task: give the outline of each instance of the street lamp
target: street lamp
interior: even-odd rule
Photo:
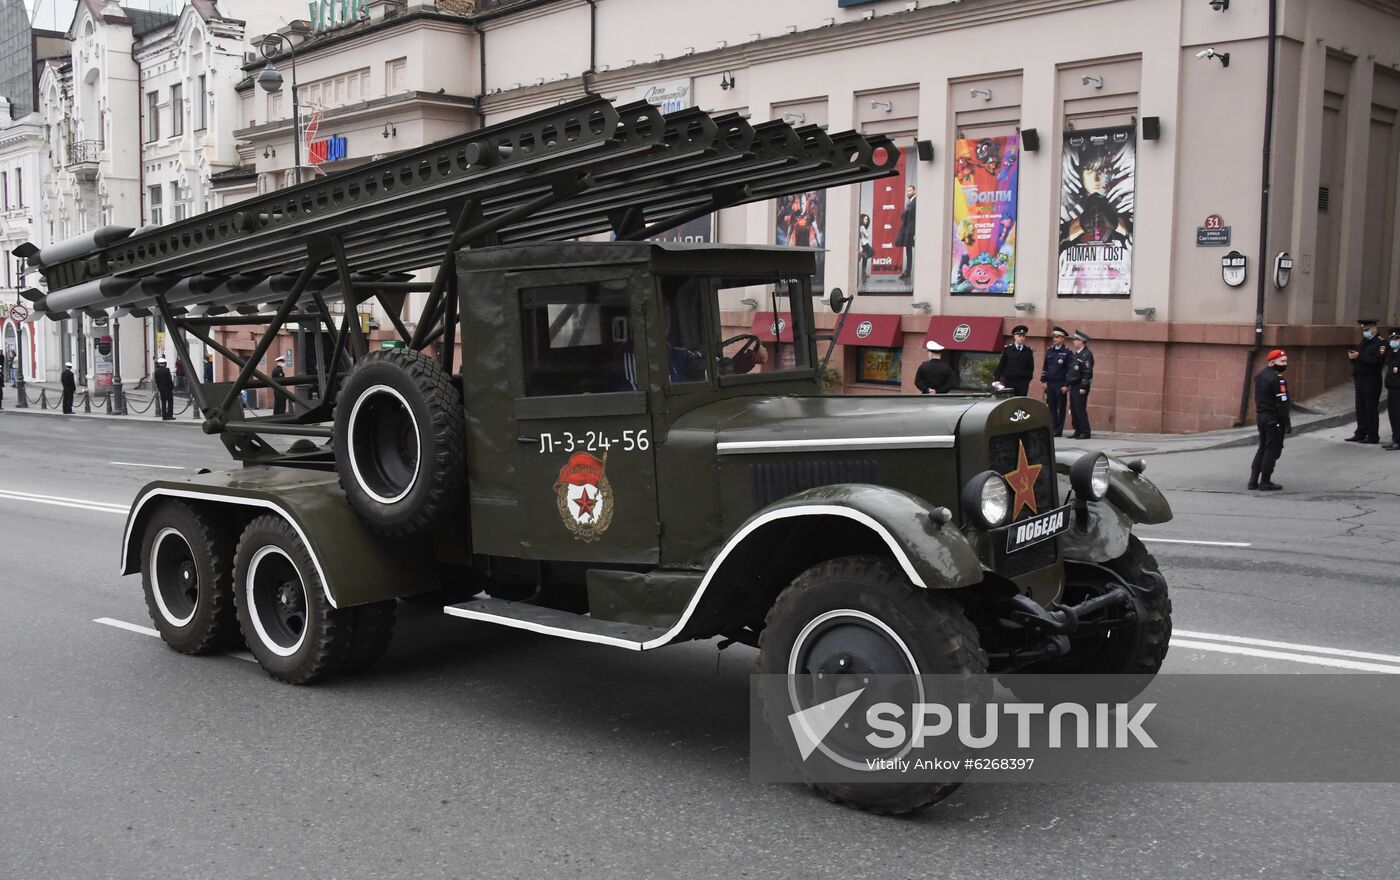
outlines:
[[[295,68],[295,54],[293,42],[287,35],[274,32],[265,37],[260,47],[262,55],[268,62],[258,76],[256,82],[263,90],[270,93],[277,92],[282,88],[283,77],[271,60],[284,45],[290,56],[290,63],[292,94],[294,165],[295,180],[298,185],[301,181],[299,110],[298,92]]]

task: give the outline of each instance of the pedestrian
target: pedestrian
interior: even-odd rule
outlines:
[[[931,339],[925,343],[929,358],[917,368],[915,379],[915,385],[922,394],[944,394],[954,389],[956,382],[956,377],[950,366],[942,361],[943,346]]]
[[[154,374],[154,379],[159,398],[160,413],[163,420],[170,420],[174,419],[173,410],[173,390],[174,384],[165,356],[157,358]]]
[[[273,396],[273,415],[283,415],[286,411],[287,397],[274,388],[272,392]],[[285,377],[284,365],[288,362],[286,356],[282,355],[277,358],[270,377],[279,382]]]
[[[73,414],[73,402],[76,386],[72,362],[65,362],[63,370],[60,377],[62,389],[62,414]]]
[[[1376,329],[1377,321],[1370,319],[1362,319],[1358,321],[1362,328],[1362,343],[1355,349],[1349,349],[1346,354],[1351,361],[1355,395],[1357,426],[1355,433],[1346,441],[1367,444],[1379,443],[1379,404],[1386,347]]]
[[[206,383],[212,383],[214,380],[214,369],[213,358],[211,354],[206,353],[204,358],[203,371],[203,381]]]
[[[1012,328],[1013,342],[1004,347],[993,377],[995,382],[1011,388],[1017,396],[1026,396],[1035,370],[1035,361],[1033,352],[1026,344],[1028,329],[1027,325],[1018,325]]]
[[[177,358],[175,365],[174,375],[175,381],[175,388],[184,393],[186,386],[186,379],[183,360]]]
[[[1051,414],[1054,436],[1061,438],[1066,415],[1067,401],[1066,397],[1067,391],[1066,382],[1072,353],[1066,345],[1067,330],[1059,326],[1053,326],[1051,335],[1052,344],[1045,353],[1040,379],[1043,387],[1045,399]]]
[[[1247,486],[1248,490],[1277,491],[1283,487],[1271,481],[1276,463],[1282,452],[1285,435],[1292,433],[1290,412],[1291,404],[1287,381],[1283,376],[1287,366],[1287,355],[1283,349],[1274,349],[1267,354],[1266,367],[1254,377],[1254,391],[1259,444],[1252,462],[1250,476]]]
[[[1092,339],[1081,330],[1076,329],[1070,340],[1072,355],[1066,379],[1073,429],[1072,439],[1091,439],[1090,423],[1087,413],[1087,405],[1093,379],[1094,365],[1094,356],[1087,344]]]
[[[1389,334],[1387,358],[1384,371],[1384,384],[1387,391],[1387,410],[1392,434],[1390,443],[1382,448],[1393,451],[1400,450],[1400,328],[1393,328]]]

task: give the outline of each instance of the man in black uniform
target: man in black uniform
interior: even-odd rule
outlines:
[[[272,392],[274,401],[273,410],[273,415],[280,415],[286,412],[287,401],[286,397],[274,389]],[[285,376],[284,366],[286,362],[286,356],[284,355],[277,358],[271,374],[272,378],[280,382]]]
[[[165,357],[161,356],[157,359],[154,374],[154,381],[159,396],[161,419],[166,420],[173,420],[173,391],[174,383]]]
[[[1382,448],[1393,451],[1400,450],[1400,328],[1394,328],[1389,335],[1387,359],[1384,370],[1384,385],[1388,394],[1387,408],[1391,431],[1391,443]]]
[[[1034,356],[1032,350],[1026,345],[1027,325],[1018,325],[1012,328],[1013,343],[1004,347],[994,374],[993,380],[1011,388],[1017,396],[1026,396],[1034,373]]]
[[[1382,371],[1386,347],[1376,330],[1376,320],[1363,319],[1358,322],[1363,330],[1362,342],[1356,349],[1348,350],[1347,354],[1352,363],[1357,419],[1356,432],[1346,441],[1371,444],[1379,442],[1379,401],[1382,384]]]
[[[944,347],[935,341],[929,340],[925,343],[929,358],[917,368],[915,379],[916,386],[922,394],[940,394],[949,392],[955,387],[956,377],[951,367],[941,360]]]
[[[76,381],[72,370],[73,364],[66,361],[61,375],[62,397],[62,413],[67,414],[73,414],[73,400],[76,388]]]
[[[1087,345],[1091,338],[1081,330],[1076,330],[1071,338],[1073,352],[1066,379],[1074,433],[1071,439],[1091,439],[1091,432],[1087,409],[1087,404],[1093,378],[1094,364],[1094,355]]]
[[[1268,352],[1265,368],[1254,377],[1254,389],[1259,445],[1252,463],[1248,490],[1278,491],[1282,487],[1272,482],[1272,473],[1283,448],[1285,434],[1291,434],[1290,397],[1286,380],[1282,375],[1286,369],[1287,359],[1285,350],[1277,349]]]
[[[1052,344],[1045,353],[1040,379],[1043,386],[1046,401],[1051,413],[1054,436],[1061,437],[1066,414],[1066,381],[1070,362],[1072,355],[1065,342],[1067,331],[1058,325],[1052,328]]]

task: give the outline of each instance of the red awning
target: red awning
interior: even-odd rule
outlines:
[[[899,348],[900,330],[900,319],[899,315],[881,314],[860,314],[850,313],[845,316],[840,335],[836,340],[837,344],[883,348]]]
[[[790,313],[761,312],[756,312],[750,332],[765,342],[793,342],[793,333]]]
[[[1002,317],[947,316],[932,316],[926,339],[936,341],[947,349],[990,352],[999,351],[1003,346]]]

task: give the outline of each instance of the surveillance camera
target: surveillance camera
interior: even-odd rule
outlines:
[[[1202,50],[1196,54],[1196,58],[1203,58],[1207,59],[1215,57],[1216,53],[1213,47],[1210,47]]]

